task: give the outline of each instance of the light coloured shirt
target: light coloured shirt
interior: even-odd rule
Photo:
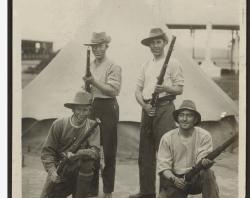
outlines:
[[[142,92],[143,98],[147,100],[152,98],[152,94],[154,91],[155,86],[157,83],[157,78],[159,75],[162,67],[165,60],[165,56],[158,60],[157,61],[153,58],[145,63],[142,68],[138,78],[137,81],[137,87],[141,88],[143,90]],[[170,86],[180,85],[183,86],[184,84],[184,79],[182,69],[180,63],[175,59],[171,58],[167,67],[165,77],[164,75],[164,80],[163,85]],[[165,92],[159,94],[159,97],[162,97],[167,95],[169,95]]]
[[[187,138],[182,137],[179,132],[179,128],[174,129],[163,135],[160,142],[158,154],[157,159],[157,172],[160,173],[166,170],[171,171],[176,174],[184,174],[188,171],[203,158],[213,150],[212,138],[209,132],[199,127],[195,127],[192,136]]]
[[[106,59],[99,65],[96,65],[95,61],[92,62],[90,66],[90,69],[91,73],[96,80],[102,83],[108,84],[114,88],[115,90],[116,88],[117,93],[119,93],[121,88],[121,79],[122,81],[121,72],[121,67],[115,64],[110,60],[108,58],[104,58]],[[92,86],[91,89],[91,93],[92,93],[94,98],[110,98],[110,96],[108,96],[101,92],[102,91],[96,88],[97,87]]]
[[[87,119],[83,125],[79,126],[74,126],[71,121],[71,117],[64,117],[66,118],[61,118],[54,121],[50,129],[47,137],[43,146],[41,154],[41,158],[44,166],[47,172],[49,172],[56,169],[56,165],[59,161],[60,157],[59,154],[68,150],[69,147],[77,140],[78,136],[82,133],[86,133],[87,130],[94,124],[94,120]],[[100,148],[100,131],[99,127],[97,127],[92,135],[82,144],[81,145],[80,149],[90,148],[94,146],[98,148]]]

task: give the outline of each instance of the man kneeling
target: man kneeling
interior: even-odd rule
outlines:
[[[59,119],[53,122],[42,150],[41,157],[45,169],[48,173],[47,179],[41,196],[43,198],[65,198],[72,193],[73,198],[83,198],[87,197],[93,176],[94,165],[95,161],[99,159],[100,141],[99,127],[95,128],[96,131],[88,138],[88,140],[82,143],[80,148],[76,153],[68,152],[68,149],[76,142],[78,137],[83,133],[84,134],[95,122],[87,118],[91,110],[91,95],[85,92],[78,92],[75,96],[74,101],[63,105],[66,107],[72,109],[74,115]],[[57,167],[60,159],[62,158],[61,153],[63,153],[68,157],[69,161],[67,168],[64,172],[63,178],[60,177],[57,172]]]
[[[158,171],[160,178],[160,198],[186,198],[190,194],[197,194],[202,193],[202,197],[207,198],[219,198],[219,191],[213,171],[209,169],[213,164],[211,160],[204,158],[206,155],[212,151],[212,138],[209,132],[196,126],[201,120],[201,115],[196,109],[195,104],[190,100],[184,100],[179,109],[173,112],[173,116],[175,120],[179,125],[179,127],[170,131],[163,136],[161,140],[157,159]],[[185,180],[184,175],[196,164],[202,159],[202,166],[205,168],[192,178],[191,182],[187,183]]]

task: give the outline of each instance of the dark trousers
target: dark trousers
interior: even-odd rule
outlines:
[[[175,109],[173,102],[167,102],[160,104],[157,106],[156,116],[154,119],[153,125],[153,129],[151,134],[147,133],[147,123],[148,116],[144,110],[142,112],[142,117],[140,133],[139,156],[138,162],[139,166],[140,193],[145,195],[150,194],[155,194],[156,192],[155,181],[156,183],[156,153],[158,149],[160,140],[163,134],[172,129],[176,128],[175,122],[173,118],[172,114]]]
[[[106,193],[110,193],[114,191],[115,172],[116,164],[117,142],[117,126],[119,118],[119,107],[117,102],[115,98],[110,98],[106,99],[102,98],[95,98],[93,102],[94,116],[97,117],[101,120],[100,129],[101,144],[103,147],[104,157],[104,161],[105,165],[102,172],[103,184],[103,192]]]
[[[93,176],[94,165],[95,161],[90,159],[79,159],[79,160],[72,162],[71,163],[67,170],[67,173],[63,181],[59,183],[53,183],[48,175],[43,191],[41,195],[41,198],[65,198],[70,195],[72,194],[74,198],[86,198],[89,192]]]
[[[165,181],[162,181],[162,185],[164,185],[159,194],[159,198],[187,198],[188,194],[198,194],[202,193],[202,197],[205,198],[219,198],[219,191],[215,176],[214,175],[213,171],[209,169],[205,170],[203,170],[192,179],[189,188],[190,189],[186,192],[178,188],[170,181],[162,176],[160,177]]]

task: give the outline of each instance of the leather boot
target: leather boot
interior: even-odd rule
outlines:
[[[112,198],[112,193],[104,193],[103,198]]]
[[[143,195],[139,192],[140,193],[133,194],[128,197],[130,198],[143,198]]]
[[[93,180],[93,175],[89,176],[84,176],[79,174],[77,179],[76,190],[74,198],[86,198],[88,195],[91,184],[92,178]]]
[[[152,193],[153,194],[143,194],[139,192],[140,193],[133,194],[128,197],[131,198],[156,198],[156,194]]]

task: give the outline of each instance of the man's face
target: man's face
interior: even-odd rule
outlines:
[[[91,106],[89,105],[76,105],[73,111],[74,113],[74,115],[78,122],[82,122],[83,121],[87,118],[90,113],[91,109]]]
[[[159,57],[159,56],[163,55],[164,51],[164,47],[165,47],[167,43],[168,42],[161,38],[154,38],[156,39],[152,39],[152,41],[151,41],[149,46],[152,53],[155,57]]]
[[[178,116],[178,120],[179,126],[181,129],[187,130],[192,128],[197,120],[195,119],[197,119],[194,112],[193,112],[189,110],[184,110],[180,112]]]
[[[92,51],[96,59],[101,60],[105,57],[106,51],[108,47],[107,44],[103,43],[104,44],[100,44],[94,45],[92,47]]]

